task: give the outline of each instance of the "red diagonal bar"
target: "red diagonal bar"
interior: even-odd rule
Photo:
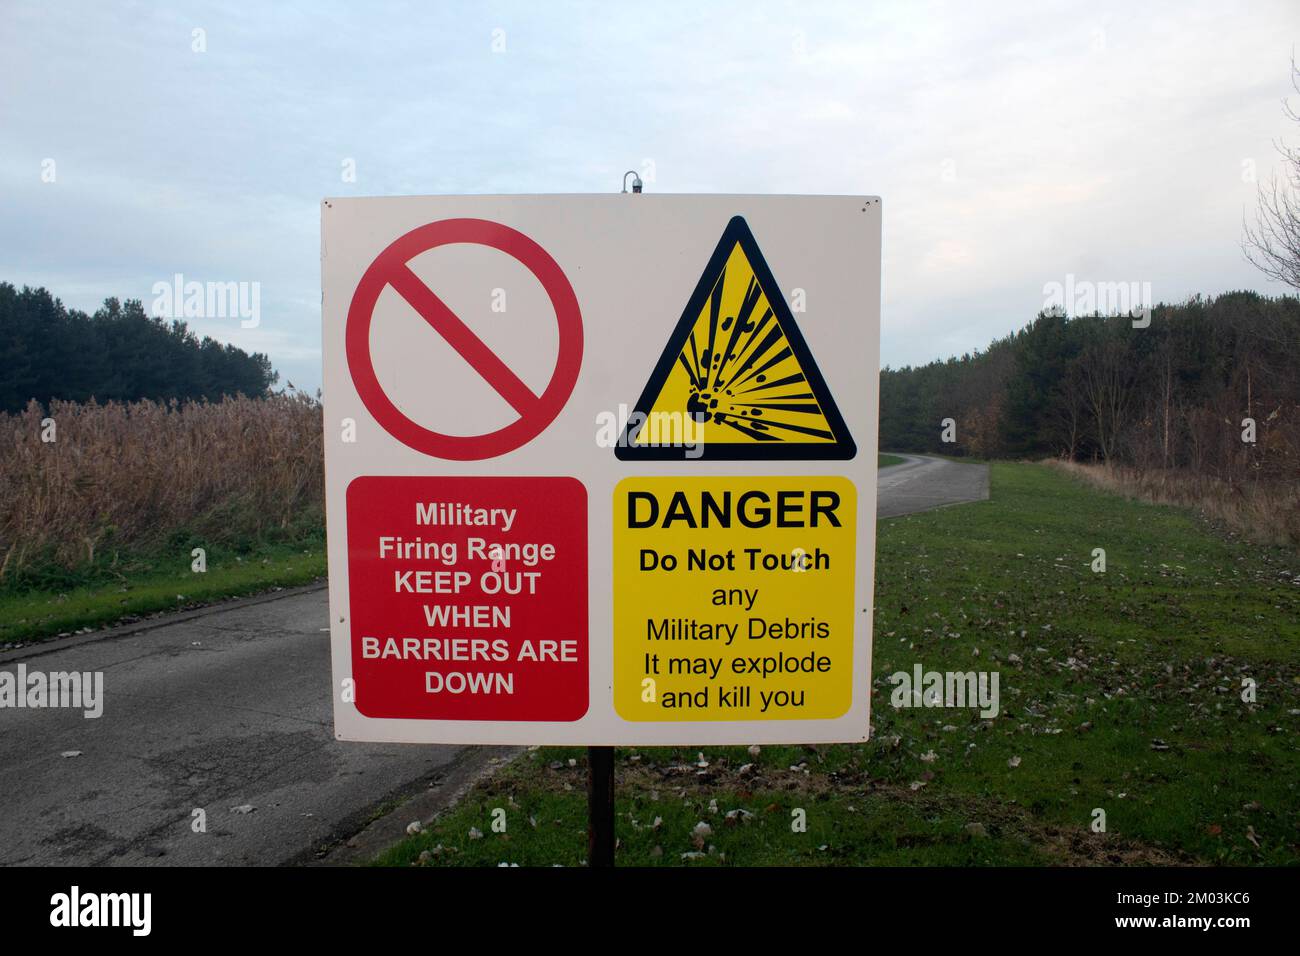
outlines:
[[[413,308],[523,417],[532,411],[540,400],[489,347],[417,276],[404,264],[388,277],[389,284]]]

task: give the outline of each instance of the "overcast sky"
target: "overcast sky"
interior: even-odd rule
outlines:
[[[178,272],[197,280],[261,282],[261,325],[243,330],[235,319],[192,320],[197,331],[269,355],[285,379],[312,390],[319,386],[319,201],[324,196],[445,193],[617,191],[624,169],[642,169],[650,192],[870,193],[884,197],[883,362],[897,366],[970,351],[1029,322],[1043,306],[1046,282],[1149,281],[1157,301],[1245,288],[1280,294],[1242,259],[1241,220],[1277,162],[1273,139],[1300,140],[1280,108],[1290,88],[1290,58],[1300,35],[1300,4],[1293,0],[1203,2],[799,3],[365,3],[233,4],[5,3],[0,8],[0,280],[47,287],[69,306],[92,310],[108,295],[152,301],[151,285]],[[356,183],[342,180],[347,160],[355,161]]]

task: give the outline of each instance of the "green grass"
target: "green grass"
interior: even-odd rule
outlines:
[[[1186,511],[1137,503],[1095,491],[1041,465],[994,463],[989,501],[881,522],[878,539],[872,740],[865,745],[765,747],[756,757],[740,747],[618,750],[619,865],[981,865],[1222,863],[1231,865],[1300,863],[1300,744],[1300,560],[1294,552],[1266,549],[1215,536]],[[530,752],[474,790],[426,831],[391,848],[378,863],[437,865],[580,865],[585,857],[585,750],[547,748]],[[927,670],[996,670],[1000,673],[1001,715],[985,721],[972,710],[891,707],[889,676],[920,661]],[[1256,703],[1241,700],[1243,677],[1257,682]],[[1106,549],[1106,573],[1092,571],[1093,548]],[[505,810],[506,833],[491,830],[493,808]],[[1106,833],[1091,832],[1095,808],[1106,814]],[[807,832],[790,829],[796,808],[806,812]],[[691,830],[702,821],[713,831],[695,840]]]
[[[307,584],[325,575],[326,563],[323,533],[297,541],[236,548],[214,545],[206,547],[206,572],[192,571],[192,547],[203,546],[196,540],[174,540],[171,547],[71,573],[50,570],[43,586],[0,589],[0,645],[129,621],[156,612],[181,609],[270,589]]]
[[[878,456],[878,470],[904,463],[905,459],[899,456],[881,453]]]

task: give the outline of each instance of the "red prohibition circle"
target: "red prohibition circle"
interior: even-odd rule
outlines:
[[[401,236],[380,253],[361,278],[350,303],[345,330],[345,350],[351,378],[366,409],[389,434],[411,448],[433,457],[466,461],[497,457],[519,448],[540,434],[562,410],[576,383],[583,353],[583,329],[577,297],[559,265],[538,243],[513,228],[487,220],[465,218],[444,220],[423,225]],[[559,331],[559,346],[555,369],[543,393],[537,397],[408,267],[409,260],[426,251],[449,244],[478,244],[498,250],[522,263],[542,284],[554,309]],[[375,305],[384,288],[390,285],[520,414],[517,420],[498,430],[484,435],[456,436],[434,432],[411,420],[396,407],[380,385],[374,369],[369,340]]]

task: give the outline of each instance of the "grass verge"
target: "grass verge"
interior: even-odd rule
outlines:
[[[906,460],[899,456],[881,453],[878,456],[878,468],[881,469],[901,464]]]
[[[878,541],[872,740],[865,745],[618,750],[619,865],[801,865],[1300,864],[1300,560],[1292,550],[1254,546],[1215,535],[1187,511],[1125,500],[1038,464],[993,463],[990,501],[880,522]],[[527,753],[416,835],[391,848],[376,861],[388,865],[582,865],[586,855],[585,750],[546,747]],[[891,707],[891,674],[921,663],[926,670],[999,672],[1002,712],[986,721],[973,710]],[[1093,571],[1097,547],[1105,550],[1106,571]]]
[[[179,610],[280,587],[302,586],[322,577],[326,571],[324,534],[297,541],[238,548],[206,547],[206,572],[194,572],[189,543],[119,561],[110,568],[100,567],[62,577],[57,586],[0,590],[0,646],[57,635],[61,636],[110,624],[129,623],[152,613]]]

